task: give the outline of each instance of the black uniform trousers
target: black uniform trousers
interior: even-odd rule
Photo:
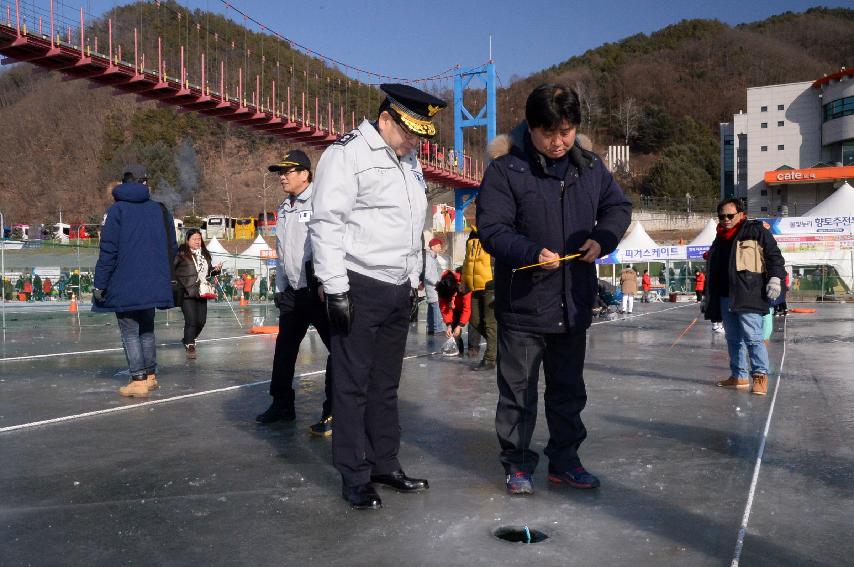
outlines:
[[[397,458],[400,444],[400,429],[398,415],[398,389],[410,320],[410,282],[399,285],[383,282],[348,270],[351,300],[354,310],[351,330],[345,335],[332,331],[333,406],[335,413],[335,431],[332,438],[333,462],[345,486],[356,486],[370,482],[370,474],[388,474],[401,468]]]
[[[270,389],[270,394],[275,400],[292,406],[295,398],[293,383],[296,362],[301,342],[305,337],[310,324],[314,326],[326,348],[330,349],[329,323],[325,311],[325,307],[316,294],[312,294],[308,287],[296,290],[289,287],[284,293],[280,306],[279,331],[276,341]],[[325,399],[323,403],[322,418],[331,415],[331,395],[332,373],[329,355],[326,364],[325,387]]]
[[[587,433],[580,416],[587,399],[583,373],[586,345],[586,332],[551,334],[539,334],[510,330],[499,324],[498,335],[497,375],[499,394],[496,415],[496,430],[501,448],[501,458],[506,474],[518,472],[533,473],[538,463],[538,453],[529,449],[537,417],[539,368],[542,363],[545,379],[544,403],[550,438],[544,451],[550,461],[549,470],[566,471],[580,464],[577,452]]]

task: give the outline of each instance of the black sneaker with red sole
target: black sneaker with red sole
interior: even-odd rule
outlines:
[[[554,484],[566,484],[574,488],[583,489],[592,489],[600,486],[600,481],[596,476],[588,472],[583,466],[580,465],[564,472],[549,471],[548,477],[548,481]]]

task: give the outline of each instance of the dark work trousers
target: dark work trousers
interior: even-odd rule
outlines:
[[[181,308],[184,318],[184,329],[183,344],[186,345],[194,344],[196,339],[200,334],[206,323],[207,311],[207,299],[184,297],[181,303]]]
[[[496,430],[501,448],[501,460],[507,474],[518,472],[533,473],[538,463],[538,454],[529,448],[537,417],[539,368],[542,363],[545,379],[544,399],[546,416],[550,437],[544,452],[550,460],[549,470],[566,471],[580,463],[577,452],[580,445],[586,437],[586,430],[579,416],[587,401],[583,373],[586,345],[586,332],[555,334],[537,334],[515,331],[499,325],[498,336],[497,378],[499,391],[499,400],[496,413]]]
[[[370,482],[370,474],[388,474],[401,468],[397,458],[400,442],[400,429],[398,415],[398,390],[410,318],[409,305],[410,283],[395,286],[348,270],[351,300],[354,310],[351,331],[345,335],[332,331],[332,367],[335,377],[333,385],[333,405],[335,413],[335,430],[332,440],[334,465],[341,475],[345,486],[356,486]]]
[[[479,333],[472,320],[471,319],[468,328],[468,349],[471,351],[479,351],[481,338],[481,334]]]
[[[486,348],[483,360],[489,362],[495,362],[497,349],[497,324],[494,312],[494,292],[491,290],[480,290],[472,293],[472,309],[469,327],[469,348],[479,348],[480,335],[486,339]],[[475,343],[472,339],[472,329],[475,329],[479,335]]]
[[[270,389],[270,395],[278,402],[293,406],[295,397],[293,382],[296,361],[299,353],[300,344],[306,335],[309,325],[313,325],[325,346],[330,349],[329,325],[324,305],[307,287],[297,290],[290,287],[283,292],[283,298],[280,306],[279,331],[276,341]],[[332,376],[330,359],[327,355],[325,382],[325,399],[323,403],[322,418],[331,415],[331,390]]]

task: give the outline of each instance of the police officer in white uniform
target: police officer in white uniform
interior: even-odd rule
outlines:
[[[279,207],[276,230],[277,242],[276,287],[275,304],[280,309],[279,330],[276,342],[270,390],[273,401],[268,410],[256,417],[257,421],[264,424],[280,421],[293,421],[295,417],[295,393],[292,385],[299,348],[310,324],[314,326],[327,349],[330,345],[329,326],[317,283],[313,275],[311,244],[308,237],[308,224],[312,216],[312,200],[314,193],[310,158],[301,150],[291,150],[277,163],[268,167],[269,171],[278,173],[281,185],[287,196]],[[327,356],[326,393],[320,421],[309,428],[311,433],[323,436],[332,435],[331,388],[332,374]]]
[[[435,136],[434,117],[447,103],[409,85],[385,84],[380,87],[388,96],[379,108],[377,122],[365,121],[325,150],[317,166],[313,215],[309,225],[316,274],[323,288],[332,337],[333,404],[336,426],[333,438],[333,463],[342,476],[342,496],[356,509],[380,509],[382,501],[371,483],[385,484],[401,492],[415,492],[429,488],[426,480],[406,477],[397,458],[400,442],[397,397],[412,302],[416,300],[422,261],[422,232],[427,209],[426,185],[416,152],[422,138]]]

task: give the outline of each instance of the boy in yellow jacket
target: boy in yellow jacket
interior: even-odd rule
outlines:
[[[472,369],[478,371],[490,371],[496,369],[497,341],[497,324],[494,312],[494,295],[492,258],[482,247],[474,225],[466,244],[466,253],[462,269],[462,282],[468,289],[472,291],[470,329],[474,328],[480,335],[486,338],[486,349],[483,359]]]

